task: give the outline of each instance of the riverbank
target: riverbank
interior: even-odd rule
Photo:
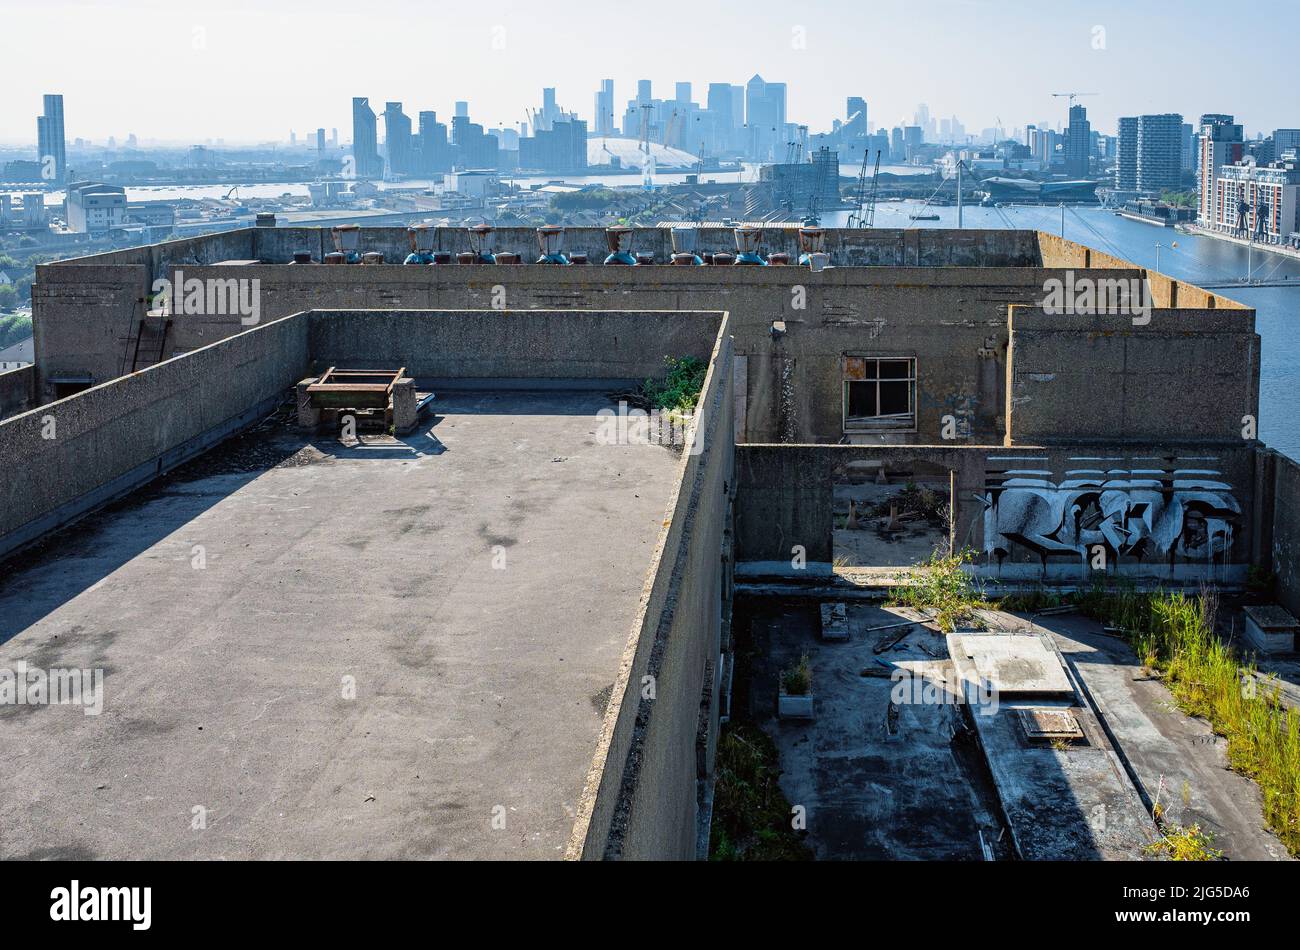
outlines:
[[[1259,250],[1300,260],[1300,250],[1289,245],[1271,244],[1240,238],[1193,224],[1184,222],[1175,226],[1179,232],[1209,238],[1234,244],[1254,250]]]

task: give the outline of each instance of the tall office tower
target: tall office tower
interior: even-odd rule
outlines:
[[[733,107],[731,87],[729,83],[710,83],[707,88],[706,113],[709,118],[709,136],[708,147],[710,151],[716,153],[726,151],[735,147]]]
[[[1183,172],[1193,171],[1195,167],[1196,145],[1195,127],[1190,124],[1184,122],[1181,126],[1180,141],[1181,150],[1180,157],[1180,167]]]
[[[1243,126],[1234,122],[1234,116],[1227,114],[1204,114],[1200,116],[1196,165],[1198,200],[1198,223],[1207,227],[1222,219],[1219,206],[1220,200],[1216,183],[1223,166],[1233,164],[1240,160],[1245,153]]]
[[[692,84],[689,82],[675,82],[675,100],[679,103],[690,103],[692,100]]]
[[[614,81],[610,79],[604,79],[596,96],[594,129],[597,136],[612,136],[614,132]]]
[[[914,115],[914,125],[920,128],[923,140],[933,140],[934,136],[932,122],[929,109],[927,103],[919,103]]]
[[[482,125],[471,122],[468,114],[453,116],[452,135],[455,148],[455,165],[458,170],[497,170],[499,166],[499,140],[494,136],[486,134]]]
[[[748,127],[747,148],[750,157],[759,160],[775,160],[784,147],[786,111],[786,87],[784,83],[768,83],[756,73],[745,86],[745,120]]]
[[[1085,107],[1081,105],[1072,105],[1069,110],[1069,122],[1065,139],[1065,170],[1067,177],[1077,179],[1086,178],[1090,171],[1091,133],[1090,124],[1087,119]]]
[[[43,99],[44,113],[37,119],[38,143],[38,161],[42,167],[42,175],[53,175],[52,180],[57,183],[64,183],[66,179],[66,152],[63,98],[60,94],[46,94]]]
[[[379,154],[376,115],[369,105],[367,97],[353,97],[353,158],[355,175],[360,178],[373,178],[382,176],[383,164]]]
[[[1276,129],[1273,134],[1275,157],[1280,160],[1284,158],[1284,152],[1295,151],[1300,158],[1300,129]]]
[[[637,94],[636,101],[640,104],[646,104],[651,102],[652,96],[652,87],[651,80],[646,79],[642,79],[637,81]]]
[[[410,118],[405,116],[402,111],[402,103],[390,101],[386,103],[384,115],[385,123],[385,146],[390,173],[407,174],[411,172],[411,152],[412,138]]]
[[[891,130],[890,137],[890,150],[889,157],[891,162],[900,163],[905,160],[906,154],[904,140],[904,134],[902,128],[896,126]]]
[[[918,153],[924,143],[924,131],[921,126],[904,126],[902,133],[905,161],[911,162]]]
[[[1182,115],[1169,113],[1165,114],[1139,116],[1137,127],[1137,190],[1155,193],[1178,188],[1181,182],[1181,146],[1180,142]]]
[[[463,118],[468,118],[468,101],[456,101],[454,104],[454,112],[453,119],[458,117]]]
[[[446,124],[438,123],[436,111],[420,111],[418,115],[418,169],[421,174],[428,175],[451,170],[451,157]]]
[[[1118,156],[1115,186],[1118,191],[1137,191],[1137,175],[1138,153],[1137,141],[1138,133],[1138,117],[1121,117],[1118,121]]]
[[[845,140],[868,134],[868,117],[866,100],[861,97],[851,96],[846,99],[846,122],[842,132]]]
[[[560,110],[557,104],[555,87],[544,87],[542,107],[538,117],[538,131],[549,131],[554,123],[560,116]]]
[[[323,153],[326,147],[326,137],[324,128],[318,128],[316,132],[316,146],[318,153]]]

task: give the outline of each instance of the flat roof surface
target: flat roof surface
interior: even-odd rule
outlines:
[[[5,566],[0,599],[0,667],[103,669],[103,713],[94,717],[75,705],[0,706],[0,741],[8,753],[0,778],[0,858],[561,858],[682,460],[667,447],[598,445],[596,411],[611,404],[599,393],[440,394],[416,435],[401,439],[363,433],[360,447],[296,434],[280,421],[236,438]]]

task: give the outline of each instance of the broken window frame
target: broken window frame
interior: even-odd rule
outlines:
[[[842,427],[844,432],[880,431],[912,433],[917,432],[917,369],[915,356],[872,353],[845,353],[841,359]],[[908,398],[908,411],[903,413],[880,414],[880,383],[901,383],[907,384]],[[877,414],[873,416],[849,416],[850,388],[852,384],[874,384]],[[884,362],[907,362],[907,373],[900,377],[881,377],[880,365]],[[861,378],[850,375],[850,361],[862,361],[864,365],[864,374]]]

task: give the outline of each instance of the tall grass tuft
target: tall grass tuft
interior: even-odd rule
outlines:
[[[1300,713],[1283,705],[1275,678],[1261,681],[1252,662],[1241,662],[1213,630],[1218,597],[1204,589],[1199,597],[1187,597],[1180,593],[1138,593],[1130,588],[1104,589],[1096,585],[1079,596],[1081,610],[1124,631],[1143,664],[1161,675],[1182,712],[1204,718],[1227,743],[1227,757],[1232,768],[1254,779],[1263,792],[1265,820],[1292,854],[1300,857]]]
[[[974,620],[976,610],[987,605],[987,600],[971,574],[963,566],[974,560],[975,554],[969,550],[952,553],[936,550],[927,560],[909,569],[907,575],[909,584],[891,589],[888,605],[933,611],[936,622],[943,632],[952,633],[958,625]]]

